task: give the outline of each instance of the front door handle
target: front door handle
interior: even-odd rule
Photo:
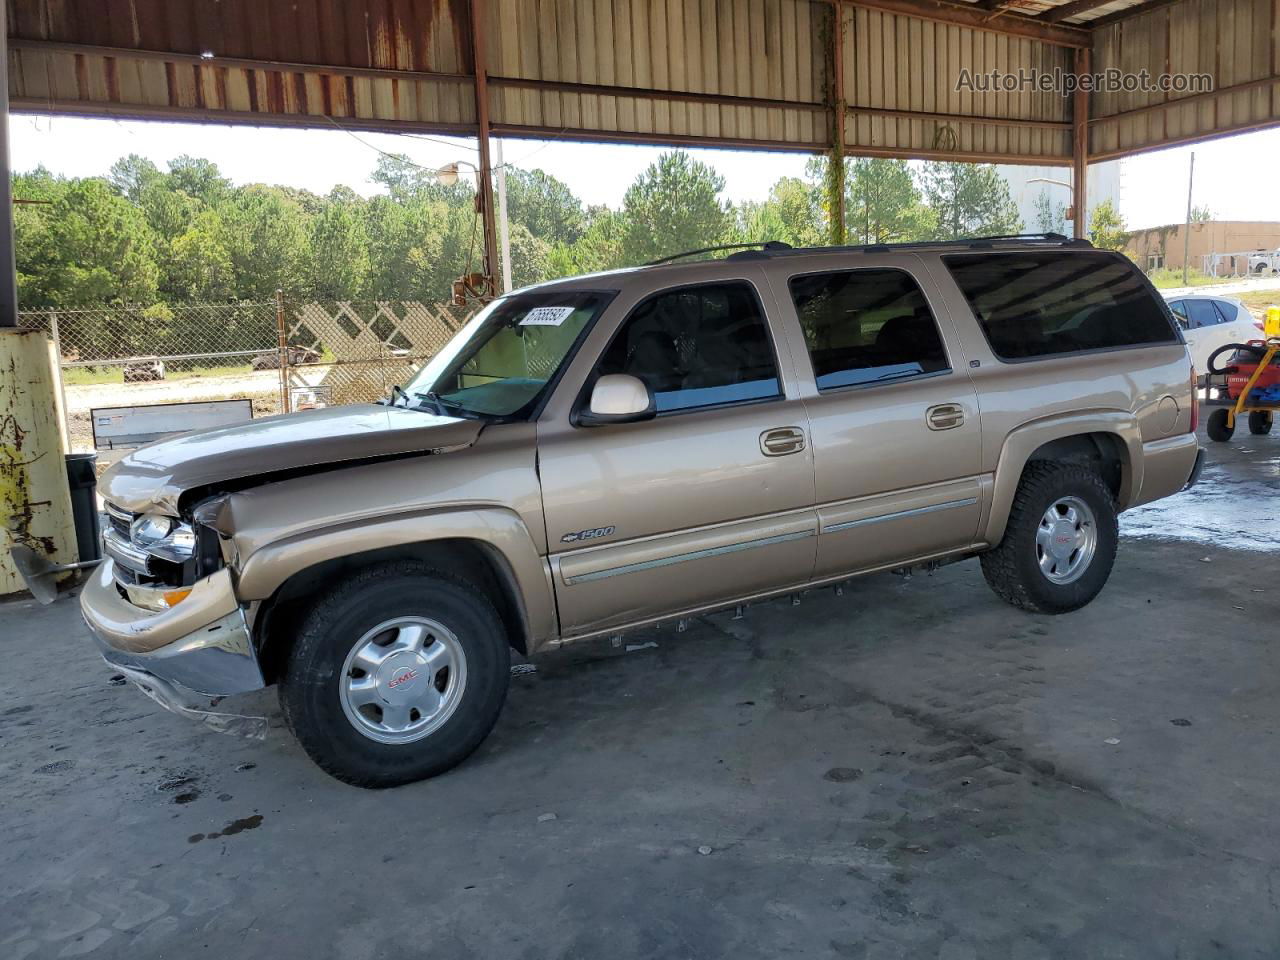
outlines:
[[[959,404],[951,403],[946,403],[933,406],[926,411],[926,421],[929,429],[937,431],[951,429],[962,425],[964,421],[964,410]]]
[[[799,452],[805,448],[805,433],[800,427],[783,427],[764,431],[760,436],[760,449],[765,456],[772,457],[782,456]]]

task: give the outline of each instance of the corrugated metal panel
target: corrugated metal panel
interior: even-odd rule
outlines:
[[[489,0],[489,35],[495,38],[488,65],[494,86],[493,119],[496,126],[540,128],[551,132],[579,130],[815,145],[828,140],[828,115],[824,105],[827,66],[818,42],[818,27],[829,14],[828,4],[791,0]],[[654,90],[701,96],[703,102],[654,96]],[[588,88],[618,87],[617,95],[607,95]],[[534,88],[536,80],[560,85],[559,89]],[[734,99],[755,101],[758,105],[734,105]],[[645,92],[639,96],[624,94],[630,88]]]
[[[1128,73],[1209,73],[1215,81],[1212,93],[1112,92],[1095,94],[1091,100],[1090,157],[1120,156],[1155,147],[1280,124],[1280,84],[1277,80],[1277,9],[1275,0],[1185,0],[1099,28],[1095,36],[1093,63],[1095,73],[1113,69]]]
[[[986,93],[956,88],[963,67],[975,74],[996,70],[1013,75],[1022,70],[1070,69],[1070,50],[1042,42],[860,8],[843,9],[845,98],[849,107],[845,139],[850,153],[887,151],[920,155],[942,152],[973,156],[1017,157],[1031,161],[1064,160],[1070,155],[1070,102],[1053,93]],[[910,114],[942,115],[918,119]]]
[[[1070,103],[1056,94],[977,94],[955,90],[959,70],[1066,69],[1070,51],[1035,34],[1003,35],[995,12],[980,25],[942,22],[946,12],[922,7],[921,16],[819,0],[486,0],[490,112],[495,131],[510,135],[748,145],[816,150],[831,142],[831,66],[835,10],[841,11],[846,141],[852,153],[1061,163],[1070,154]],[[391,130],[471,131],[476,124],[469,0],[10,0],[14,38],[9,76],[14,109],[264,123],[332,124]]]

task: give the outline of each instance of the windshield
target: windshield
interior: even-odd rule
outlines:
[[[451,415],[515,418],[527,416],[613,294],[604,292],[565,291],[514,295],[494,301],[467,324],[441,351],[424,366],[394,401]]]

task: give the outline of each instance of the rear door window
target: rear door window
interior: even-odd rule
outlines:
[[[1237,305],[1227,301],[1215,300],[1213,304],[1221,315],[1223,322],[1232,322],[1238,319],[1238,309]]]
[[[1188,300],[1185,301],[1192,328],[1200,328],[1213,326],[1222,322],[1222,317],[1215,308],[1214,302],[1207,300]]]
[[[803,330],[819,390],[883,382],[948,371],[950,367],[936,321],[916,281],[906,272],[894,269],[860,269],[791,277],[788,286]]]
[[[1120,256],[1102,252],[1034,252],[948,255],[942,258],[970,305],[994,353],[1003,360],[1021,360],[1083,352],[1178,342],[1178,336],[1161,304],[1131,262]]]

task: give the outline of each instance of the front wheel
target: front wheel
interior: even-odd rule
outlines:
[[[510,674],[510,653],[501,621],[489,600],[467,584],[416,561],[397,561],[362,570],[320,599],[302,621],[280,683],[280,700],[286,721],[313,762],[336,778],[365,788],[393,786],[433,776],[458,764],[480,745],[494,725],[505,698]]]
[[[1056,614],[1074,611],[1090,602],[1103,589],[1113,565],[1118,542],[1118,527],[1115,503],[1111,492],[1097,472],[1082,465],[1033,460],[1024,471],[1011,508],[1004,536],[997,546],[980,557],[984,576],[994,592],[1008,603],[1033,612]]]
[[[1248,424],[1248,428],[1250,433],[1254,435],[1265,435],[1270,434],[1274,420],[1273,414],[1267,411],[1253,411],[1249,413]]]
[[[1206,431],[1209,438],[1215,442],[1229,442],[1234,432],[1234,425],[1230,424],[1228,418],[1229,411],[1224,408],[1218,408],[1211,413],[1206,424]]]

